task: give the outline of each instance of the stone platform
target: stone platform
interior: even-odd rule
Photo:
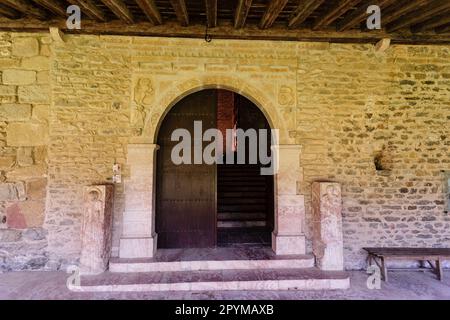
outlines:
[[[74,287],[74,291],[87,292],[114,292],[195,291],[260,290],[306,290],[347,289],[350,285],[348,273],[336,271],[323,271],[314,267],[314,257],[310,255],[277,255],[268,247],[243,247],[241,248],[179,249],[168,249],[158,250],[154,258],[148,259],[110,259],[110,271],[97,276],[82,276],[81,287]]]
[[[223,270],[201,271],[156,272],[140,273],[113,273],[109,272],[96,276],[83,276],[81,280],[81,286],[71,288],[77,292],[142,292],[165,291],[218,291],[241,290],[247,291],[260,290],[315,290],[348,289],[350,285],[349,275],[345,272],[329,271],[322,271],[316,268],[274,269],[252,270]]]
[[[309,268],[314,267],[314,257],[311,255],[275,255],[271,249],[266,247],[244,247],[242,248],[213,248],[191,249],[159,249],[154,258],[144,259],[121,259],[115,258],[110,260],[109,268],[110,272],[140,272],[191,271],[214,270],[226,270],[235,269],[239,270],[262,269]]]

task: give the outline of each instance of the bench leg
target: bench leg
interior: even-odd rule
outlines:
[[[443,281],[443,270],[442,265],[440,260],[436,260],[436,270],[438,278],[441,281]]]
[[[388,282],[387,268],[385,258],[383,257],[381,257],[381,261],[382,271],[383,280],[386,282]]]
[[[370,253],[368,256],[368,266],[369,268],[372,264],[372,256]]]

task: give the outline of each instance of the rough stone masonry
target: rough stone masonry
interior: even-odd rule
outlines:
[[[249,83],[268,94],[268,99],[253,96],[271,116],[282,120],[281,133],[285,139],[302,146],[299,162],[303,172],[297,179],[298,194],[304,195],[306,204],[305,230],[311,252],[312,225],[311,200],[311,183],[320,180],[334,181],[342,184],[344,260],[348,269],[365,267],[362,246],[450,246],[450,216],[445,212],[444,175],[450,168],[450,47],[394,45],[384,53],[376,53],[372,45],[257,41],[217,40],[207,43],[202,40],[75,35],[67,36],[64,43],[54,42],[47,33],[0,33],[0,270],[46,269],[56,270],[79,261],[81,246],[80,232],[83,208],[83,186],[110,181],[113,163],[123,164],[123,175],[127,176],[127,144],[137,137],[142,138],[156,127],[166,108],[158,99],[161,92],[183,93],[184,81],[196,81],[206,75],[226,89],[231,78],[236,83]],[[112,255],[117,255],[122,226],[124,187],[119,183],[115,189],[113,240]],[[245,95],[245,85],[238,89]]]

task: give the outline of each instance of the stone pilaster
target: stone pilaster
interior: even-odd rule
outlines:
[[[303,225],[305,212],[303,195],[297,194],[297,181],[301,179],[302,174],[300,166],[300,159],[301,145],[278,145],[278,171],[275,182],[276,211],[274,231],[272,235],[272,247],[276,254],[280,255],[289,254],[305,254],[305,237],[303,233]]]
[[[316,257],[318,267],[324,270],[343,270],[343,244],[342,221],[342,211],[341,188],[340,183],[326,182],[314,182],[312,186],[313,227],[313,251]]]
[[[127,163],[130,176],[124,180],[125,194],[125,208],[123,216],[123,226],[122,235],[120,242],[119,256],[122,258],[145,258],[152,257],[156,251],[156,245],[157,237],[154,224],[155,218],[155,176],[154,172],[156,157],[156,152],[160,147],[155,144],[128,144]]]

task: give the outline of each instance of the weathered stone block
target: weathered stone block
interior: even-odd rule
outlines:
[[[49,105],[34,105],[33,107],[32,114],[32,118],[35,120],[44,122],[48,122],[49,116]]]
[[[15,183],[4,183],[0,184],[0,201],[15,201],[24,200],[25,198],[25,187],[23,183],[22,182],[19,182]]]
[[[6,170],[11,168],[14,164],[16,159],[15,156],[6,155],[2,155],[1,157],[0,155],[0,170]]]
[[[50,76],[49,71],[41,71],[37,72],[37,83],[40,84],[49,84],[50,82]]]
[[[34,56],[39,54],[39,44],[36,38],[26,37],[22,38],[17,38],[13,41],[12,46],[12,54],[16,56],[23,57],[29,57]]]
[[[31,118],[31,105],[29,104],[0,104],[0,120],[11,121],[25,121]]]
[[[2,95],[8,96],[12,96],[16,95],[16,86],[6,85],[0,85],[0,96],[4,96]]]
[[[46,162],[47,158],[47,147],[45,146],[39,146],[34,148],[33,156],[35,164],[43,164]],[[44,169],[45,171],[45,168]]]
[[[45,178],[40,178],[42,179],[37,179],[31,180],[26,182],[26,188],[27,198],[30,200],[41,200],[45,199],[46,195],[47,179]]]
[[[45,216],[45,205],[44,201],[33,201],[25,200],[27,201],[18,202],[14,204],[7,208],[7,222],[8,228],[21,229],[31,228],[36,227],[41,227],[43,224]]]
[[[42,228],[29,228],[31,229],[24,230],[22,234],[23,238],[24,239],[30,241],[36,241],[43,240],[45,239],[47,234],[48,234],[47,230],[46,230]]]
[[[16,242],[21,240],[22,236],[22,234],[20,230],[0,229],[0,242]]]
[[[7,176],[10,181],[26,180],[30,179],[43,178],[46,176],[47,172],[47,168],[45,164],[42,163],[34,165],[25,167],[19,167],[7,172]]]
[[[319,268],[323,270],[344,270],[343,254],[342,209],[341,188],[339,183],[325,182],[313,182],[312,187],[313,227],[313,250]]]
[[[29,147],[21,147],[17,149],[17,163],[21,166],[28,166],[33,165],[33,148]]]
[[[39,124],[25,123],[10,123],[7,127],[7,144],[10,146],[39,146],[47,144],[48,134],[48,130],[47,126]]]
[[[18,89],[18,96],[19,102],[23,103],[42,104],[50,104],[50,97],[49,86],[45,85],[31,85],[29,86],[20,86]]]
[[[1,69],[8,68],[12,68],[19,67],[20,65],[20,59],[15,58],[11,58],[7,57],[9,58],[0,58],[0,67]]]
[[[42,227],[45,217],[45,201],[26,201],[20,202],[19,206],[21,209],[25,217],[27,225],[27,228]]]
[[[36,73],[35,71],[25,70],[11,69],[7,69],[2,71],[2,78],[3,84],[14,85],[28,85],[32,84],[36,82]]]
[[[34,70],[38,71],[49,70],[49,59],[48,57],[40,56],[33,56],[35,57],[23,58],[22,61],[21,67],[25,69]]]

